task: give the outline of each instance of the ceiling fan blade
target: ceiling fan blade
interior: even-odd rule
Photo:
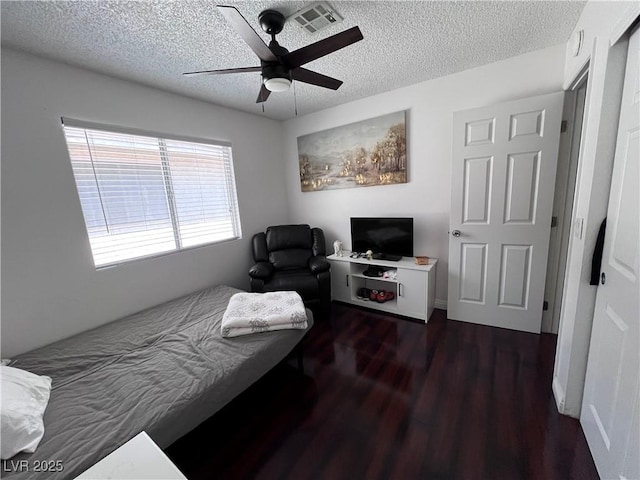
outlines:
[[[337,90],[343,83],[342,81],[301,67],[299,67],[292,70],[292,75],[293,79],[306,83],[335,90]]]
[[[189,72],[183,73],[183,75],[214,75],[236,73],[260,72],[263,67],[258,66],[256,67],[246,67],[227,69],[210,70]]]
[[[285,64],[291,69],[295,68],[348,46],[363,39],[363,35],[357,26],[337,34],[304,47],[289,53],[282,57]]]
[[[235,7],[219,5],[217,7],[226,20],[230,23],[259,58],[264,61],[277,61],[275,56],[264,42],[262,38],[257,34],[246,20]]]
[[[262,103],[266,101],[272,91],[268,90],[262,83],[260,91],[257,98],[256,103]]]

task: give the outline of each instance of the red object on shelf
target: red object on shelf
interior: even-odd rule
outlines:
[[[388,291],[382,290],[377,293],[375,300],[379,303],[384,303],[391,300],[395,297],[395,293],[391,291]]]

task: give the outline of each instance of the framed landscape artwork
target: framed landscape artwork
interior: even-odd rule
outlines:
[[[406,111],[402,111],[298,137],[298,148],[301,190],[305,192],[331,189],[359,187],[403,183],[407,183],[407,158],[405,116]]]

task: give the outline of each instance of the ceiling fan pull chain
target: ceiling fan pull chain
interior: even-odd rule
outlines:
[[[296,118],[298,116],[297,105],[296,85],[296,83],[298,82],[294,81],[293,80],[294,94],[294,109]]]

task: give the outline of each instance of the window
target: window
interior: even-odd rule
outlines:
[[[231,146],[200,140],[174,139],[95,125],[63,118],[64,131],[96,268],[136,259],[241,237]]]

